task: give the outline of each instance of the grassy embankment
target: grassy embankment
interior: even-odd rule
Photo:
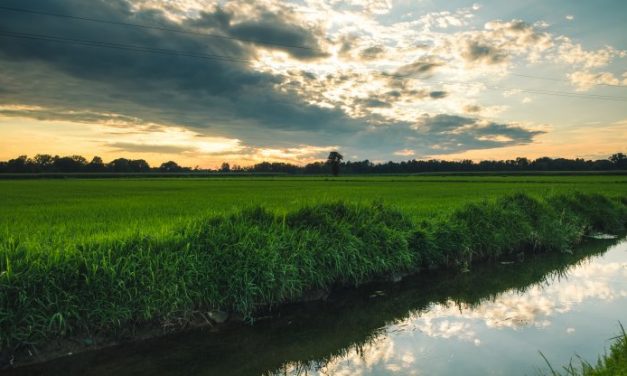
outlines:
[[[627,376],[627,334],[621,324],[621,334],[615,338],[610,348],[610,352],[600,357],[595,364],[591,364],[581,359],[578,364],[571,363],[567,366],[562,366],[563,370],[555,370],[544,356],[543,356],[549,367],[552,376],[560,376],[564,375],[573,376]]]
[[[458,205],[439,216],[416,216],[379,204],[341,202],[312,204],[281,211],[269,211],[259,207],[183,220],[175,226],[154,231],[85,236],[72,241],[52,234],[70,234],[60,226],[56,232],[45,232],[33,224],[35,236],[4,234],[0,243],[0,343],[3,350],[14,351],[17,346],[42,344],[52,338],[79,335],[112,337],[131,333],[134,329],[147,326],[173,325],[177,327],[203,316],[208,310],[219,309],[251,315],[256,309],[298,299],[310,289],[328,289],[335,285],[355,285],[396,273],[411,272],[430,267],[466,268],[473,260],[492,259],[528,251],[560,251],[566,249],[587,231],[619,232],[623,230],[627,217],[624,199],[609,199],[598,194],[556,194],[542,201],[522,194]],[[82,204],[89,206],[89,197]]]
[[[409,277],[392,286],[385,282],[338,290],[330,298],[330,304],[310,304],[283,306],[277,309],[277,318],[256,323],[254,328],[234,328],[212,335],[202,330],[189,332],[166,338],[124,345],[64,358],[22,369],[10,375],[31,375],[45,372],[52,375],[81,374],[109,374],[113,365],[125,364],[125,374],[181,374],[181,368],[168,366],[174,358],[177,364],[189,364],[208,375],[288,375],[287,369],[318,369],[365,348],[374,346],[388,334],[380,329],[393,322],[398,323],[432,310],[435,302],[443,305],[452,304],[468,309],[478,309],[483,304],[493,301],[505,291],[525,292],[570,274],[571,269],[581,267],[603,252],[618,240],[595,240],[576,247],[574,253],[554,252],[527,256],[524,261],[514,265],[488,262],[474,264],[470,273],[461,273],[453,269],[425,271]],[[372,294],[377,291],[383,291],[374,304]],[[133,361],[141,353],[144,361]],[[294,342],[295,338],[308,340]]]

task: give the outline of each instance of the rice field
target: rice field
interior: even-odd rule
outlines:
[[[529,252],[564,251],[588,232],[621,233],[627,223],[627,176],[538,176],[430,177],[396,176],[392,177],[302,178],[43,180],[0,180],[0,351],[9,353],[44,345],[54,339],[87,335],[101,338],[132,337],[138,328],[153,327],[181,328],[217,309],[253,318],[257,310],[300,299],[310,290],[328,290],[339,285],[357,285],[399,273],[411,273],[426,268],[468,269],[474,262]]]
[[[370,203],[375,200],[398,209],[415,218],[427,218],[445,214],[466,203],[518,192],[524,192],[536,197],[568,192],[598,193],[613,197],[627,195],[627,176],[440,176],[342,177],[335,179],[302,177],[284,178],[132,179],[0,180],[0,234],[35,241],[56,239],[65,242],[72,242],[94,236],[118,236],[137,232],[153,234],[172,228],[185,221],[200,216],[230,212],[249,207],[262,206],[270,210],[284,211],[322,202],[346,201],[354,203]]]

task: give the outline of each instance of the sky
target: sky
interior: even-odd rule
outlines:
[[[246,1],[174,0],[2,0],[0,10],[0,160],[40,153],[66,155],[100,156],[106,161],[119,157],[142,158],[155,165],[171,159],[188,166],[217,167],[224,161],[241,165],[270,161],[304,164],[325,158],[331,150],[339,150],[346,159],[378,161],[420,159],[472,160],[553,157],[601,159],[627,149],[627,2],[621,0],[517,1],[352,0]]]

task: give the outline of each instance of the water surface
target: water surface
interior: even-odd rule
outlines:
[[[592,241],[576,249],[573,254],[541,255],[521,261],[475,265],[470,272],[428,272],[397,283],[374,284],[357,289],[336,292],[326,303],[311,303],[285,307],[274,313],[274,317],[256,322],[254,326],[234,324],[220,331],[201,330],[56,360],[43,365],[15,370],[14,374],[154,375],[395,375],[535,375],[548,370],[539,350],[556,366],[567,364],[576,354],[593,363],[609,344],[609,339],[618,334],[620,322],[627,324],[627,240],[618,241]]]

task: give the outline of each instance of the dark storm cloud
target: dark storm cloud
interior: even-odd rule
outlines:
[[[196,27],[215,29],[219,30],[225,34],[234,37],[266,47],[285,51],[295,58],[304,59],[311,59],[324,57],[329,55],[321,47],[317,36],[309,29],[302,25],[285,21],[293,18],[284,12],[276,13],[257,7],[258,12],[253,19],[241,21],[234,21],[235,18],[233,14],[217,6],[213,12],[202,12],[200,18],[187,21],[188,25]]]
[[[328,56],[319,45],[317,39],[312,35],[310,31],[301,26],[285,23],[278,15],[267,12],[264,12],[259,20],[244,22],[234,25],[229,28],[229,34],[238,37],[256,41],[270,42],[276,44],[271,47],[277,49],[281,49],[293,56],[301,59],[318,58]]]
[[[0,99],[0,103],[39,105],[53,110],[61,117],[75,110],[96,113],[118,112],[153,122],[180,124],[200,128],[210,128],[219,133],[253,137],[262,128],[311,132],[341,132],[355,127],[356,123],[339,110],[322,109],[305,103],[297,97],[285,95],[274,90],[273,86],[281,81],[281,77],[253,71],[246,61],[255,55],[250,45],[233,40],[113,25],[11,12],[0,12],[0,23],[5,31],[60,37],[189,52],[199,55],[221,55],[234,59],[193,58],[159,53],[138,52],[127,49],[92,47],[46,41],[3,37],[0,46],[0,56],[3,66],[0,82],[12,95]],[[28,2],[29,9],[124,22],[158,25],[167,28],[180,28],[157,10],[133,12],[126,1],[39,0]],[[263,12],[261,19],[240,26],[239,32],[266,29],[277,42],[282,30],[288,33],[283,42],[308,45],[315,43],[300,26],[291,27]],[[230,17],[215,9],[212,23],[220,25],[230,25]],[[2,3],[6,6],[23,7],[23,1],[10,0]],[[77,118],[75,113],[66,119]]]
[[[256,55],[255,44],[235,40],[121,26],[3,11],[0,15],[1,31],[34,34],[118,44],[115,49],[0,36],[0,88],[7,94],[0,97],[2,115],[105,124],[120,127],[127,125],[135,132],[138,124],[176,125],[194,129],[198,133],[240,139],[244,145],[252,147],[287,147],[300,144],[323,145],[340,145],[389,153],[402,148],[421,149],[441,153],[529,142],[537,133],[505,124],[479,125],[476,119],[443,115],[420,119],[414,124],[376,118],[366,110],[363,119],[350,118],[340,107],[324,108],[306,103],[305,99],[291,93],[282,93],[276,88],[286,77],[253,71],[248,62]],[[167,28],[192,27],[196,30],[206,30],[282,43],[318,47],[317,37],[298,24],[265,11],[250,19],[237,19],[219,7],[201,14],[200,18],[176,24],[158,10],[133,11],[128,2],[121,0],[35,0],[31,1],[5,0],[2,5],[123,22],[157,25]],[[393,90],[384,94],[367,98],[360,105],[367,108],[384,107],[401,98],[429,98],[428,91]],[[125,144],[108,145],[130,151],[182,152],[175,146]],[[403,71],[429,76],[442,63],[425,60],[406,65]],[[131,48],[121,49],[119,44],[189,52],[206,58],[193,58],[162,53],[137,52]],[[315,57],[310,50],[295,52],[290,49],[293,56],[309,59]],[[386,125],[374,128],[367,126],[373,119]],[[499,136],[507,137],[507,142],[491,141]],[[208,55],[228,56],[229,60],[212,58]],[[470,130],[455,134],[463,126]],[[41,107],[13,107],[9,105],[24,105]]]
[[[145,47],[170,51],[174,50],[203,55],[215,55],[226,56],[234,60],[202,59],[186,58],[164,54],[133,51],[131,47],[126,49],[79,46],[75,44],[3,37],[0,52],[5,59],[16,61],[41,61],[75,77],[97,81],[104,80],[113,82],[118,86],[129,86],[135,89],[162,88],[165,80],[177,88],[212,93],[234,93],[246,85],[263,84],[268,78],[245,69],[245,63],[240,61],[251,57],[251,52],[233,40],[213,39],[209,42],[205,38],[169,32],[95,23],[85,21],[10,12],[0,12],[0,18],[4,31],[51,36],[84,41],[93,41]],[[28,2],[29,8],[62,14],[81,15],[118,22],[142,23],[177,28],[158,11],[131,13],[128,3],[121,1],[41,0]],[[24,2],[9,0],[2,5],[19,7]]]
[[[540,131],[531,131],[522,127],[495,123],[491,123],[487,125],[480,128],[476,129],[476,134],[480,136],[482,135],[487,136],[503,136],[515,141],[517,143],[526,143],[531,142],[534,136],[544,133]]]
[[[373,154],[369,157],[375,159],[385,159],[395,151],[405,149],[418,150],[425,156],[437,154],[446,154],[475,149],[486,149],[530,143],[534,137],[544,132],[528,130],[518,126],[491,122],[481,122],[477,119],[468,117],[442,114],[434,116],[423,115],[415,124],[409,123],[401,123],[372,127],[356,136],[346,152],[358,152],[358,149],[367,150]]]
[[[54,120],[67,121],[92,124],[97,123],[108,123],[112,125],[119,124],[127,125],[134,124],[142,124],[141,119],[131,117],[117,114],[98,113],[89,111],[52,110],[48,108],[39,108],[35,107],[31,108],[26,107],[6,108],[0,107],[0,115],[12,117],[25,117],[40,120]]]
[[[189,20],[186,22],[189,26],[197,28],[201,28],[218,29],[227,30],[230,26],[231,21],[233,17],[232,13],[224,10],[224,9],[218,6],[212,11],[201,11],[199,17],[194,19]]]
[[[427,116],[423,117],[420,121],[420,125],[428,129],[435,134],[439,134],[455,130],[457,130],[462,127],[476,123],[476,119],[461,116],[453,115],[448,115],[441,114],[434,116]]]
[[[545,132],[530,130],[516,125],[491,122],[482,122],[475,118],[460,116],[439,114],[435,116],[427,116],[419,121],[419,126],[424,128],[433,139],[435,145],[449,145],[447,151],[453,152],[468,149],[481,149],[514,145],[519,144],[525,144],[531,142],[535,136]]]

